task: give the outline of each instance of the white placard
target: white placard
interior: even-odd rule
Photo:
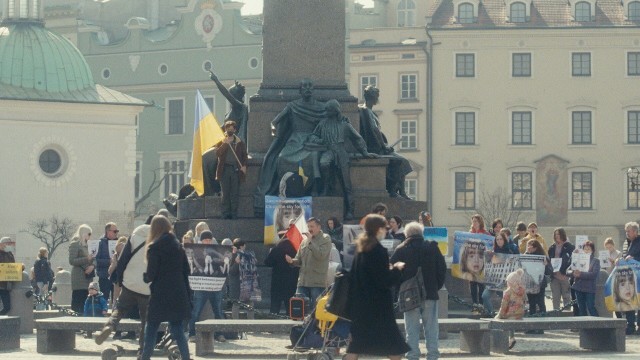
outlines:
[[[551,258],[551,263],[553,270],[553,272],[559,272],[562,265],[562,258]]]
[[[579,252],[583,252],[584,245],[587,240],[588,242],[588,236],[586,235],[576,235],[576,249],[580,250],[579,251]]]
[[[599,253],[599,257],[601,268],[610,268],[612,264],[611,263],[610,258],[610,254],[608,250],[600,250]]]
[[[589,271],[589,267],[590,259],[591,254],[583,253],[574,253],[572,256],[572,268],[573,270],[577,270],[581,272],[587,272]]]
[[[99,244],[101,240],[97,239],[99,240],[89,240],[87,241],[88,249],[88,253],[94,255],[92,256],[96,258],[99,247]],[[114,252],[116,248],[117,240],[110,240],[108,241],[109,251],[109,257],[114,254]]]

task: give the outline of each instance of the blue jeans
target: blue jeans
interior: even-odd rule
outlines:
[[[497,294],[501,299],[503,294],[503,291],[499,291],[489,290],[486,286],[482,293],[482,302],[485,309],[489,314],[493,314],[494,310],[492,302],[492,295],[493,293]]]
[[[143,350],[141,356],[141,360],[149,360],[153,352],[153,350],[156,344],[158,328],[159,328],[161,322],[147,321],[145,331],[145,336]],[[173,340],[177,343],[182,359],[190,359],[188,344],[183,329],[182,321],[178,321],[174,322],[169,322],[169,328]]]
[[[298,286],[296,290],[296,294],[301,294],[309,298],[310,300],[309,305],[312,312],[315,308],[316,300],[322,293],[325,289],[326,288],[320,287],[310,287]]]
[[[439,331],[438,318],[438,300],[425,300],[421,306],[417,308],[404,313],[406,340],[411,349],[406,355],[407,359],[412,360],[418,360],[420,356],[419,342],[421,326],[424,331],[427,351],[427,360],[437,360],[440,354],[438,348]]]
[[[216,319],[224,319],[222,308],[223,291],[194,291],[193,302],[193,307],[190,321],[189,322],[189,336],[195,336],[195,324],[199,319],[203,309],[207,302],[207,300],[210,302],[214,315]]]
[[[578,304],[579,316],[587,316],[587,312],[592,316],[598,316],[598,313],[595,307],[595,293],[589,293],[575,290],[576,298]]]

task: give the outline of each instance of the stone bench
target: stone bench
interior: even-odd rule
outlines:
[[[0,351],[20,349],[20,317],[14,316],[0,316]]]
[[[585,316],[583,317],[551,317],[525,318],[521,320],[516,320],[494,319],[488,320],[491,331],[491,351],[501,353],[505,353],[509,351],[508,346],[510,331],[547,330],[579,330],[580,343],[580,347],[586,349],[604,351],[625,352],[625,337],[626,320],[619,319]]]
[[[440,333],[453,332],[460,332],[460,350],[474,354],[489,355],[491,339],[490,334],[489,322],[484,320],[461,318],[449,318],[445,319],[438,319],[439,329]],[[397,322],[401,332],[405,333],[404,320],[400,318]]]
[[[225,319],[210,319],[195,323],[196,337],[196,356],[201,356],[213,353],[214,349],[214,332],[258,332],[281,333],[289,333],[292,327],[297,325],[301,325],[302,321],[289,320],[285,319],[279,320],[265,320]]]
[[[74,350],[76,343],[76,332],[82,330],[96,332],[102,330],[108,318],[104,317],[72,317],[67,316],[37,320],[35,322],[35,327],[37,331],[37,353],[47,353]],[[134,331],[139,332],[140,328],[140,320],[122,319],[118,326],[118,331]],[[164,329],[166,325],[162,324],[161,329]]]

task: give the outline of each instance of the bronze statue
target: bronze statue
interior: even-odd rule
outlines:
[[[314,83],[309,79],[303,79],[300,84],[300,90],[301,98],[288,103],[282,111],[271,122],[272,128],[275,132],[275,138],[265,156],[261,169],[257,187],[254,197],[254,211],[256,216],[261,216],[264,211],[264,195],[277,195],[279,183],[281,176],[288,171],[297,172],[298,167],[301,163],[307,175],[311,175],[315,178],[319,177],[318,171],[313,171],[312,151],[304,148],[308,137],[314,130],[319,122],[326,117],[324,103],[318,101],[313,98]]]
[[[405,192],[404,184],[405,180],[405,176],[413,170],[408,160],[394,151],[393,147],[389,146],[385,135],[381,132],[380,123],[377,116],[373,111],[373,106],[378,103],[379,95],[379,89],[370,85],[364,89],[365,105],[359,107],[360,119],[360,133],[364,139],[368,150],[373,153],[380,155],[384,155],[390,158],[386,173],[386,187],[390,197],[396,197],[398,196],[409,199]]]
[[[235,84],[228,89],[225,88],[219,80],[217,76],[210,70],[210,79],[214,81],[219,90],[231,105],[231,111],[225,115],[225,120],[232,120],[236,122],[237,126],[237,135],[246,145],[247,139],[248,113],[248,106],[244,103],[245,87],[236,80]]]
[[[309,143],[314,147],[319,145],[323,147],[320,151],[319,163],[323,186],[323,190],[321,195],[335,195],[335,190],[332,185],[337,174],[343,190],[345,213],[344,220],[353,220],[354,204],[352,190],[352,185],[350,175],[350,156],[346,149],[345,141],[350,140],[356,149],[366,158],[374,158],[378,155],[367,152],[367,147],[364,140],[360,135],[351,125],[346,117],[342,115],[340,105],[337,100],[333,99],[328,101],[325,106],[327,118],[320,122],[309,139]]]
[[[236,219],[239,205],[239,190],[240,182],[244,181],[246,173],[246,166],[248,158],[246,144],[235,134],[236,128],[236,122],[229,120],[224,123],[225,138],[215,145],[217,158],[216,178],[220,183],[222,191],[222,214],[224,219]]]

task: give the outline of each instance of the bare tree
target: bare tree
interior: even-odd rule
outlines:
[[[49,253],[49,258],[52,258],[55,251],[59,246],[70,241],[74,231],[75,226],[70,218],[59,218],[57,214],[48,219],[44,219],[29,221],[27,229],[20,231],[30,234],[45,245]]]
[[[164,182],[167,178],[167,174],[165,172],[164,168],[157,168],[150,172],[153,174],[152,180],[150,184],[145,193],[140,195],[138,199],[136,199],[135,204],[135,215],[137,216],[141,215],[142,211],[142,207],[144,203]],[[162,175],[158,174],[162,171]]]
[[[507,227],[514,231],[518,221],[522,221],[521,217],[522,211],[513,207],[513,198],[504,188],[498,187],[492,192],[482,190],[480,193],[475,212],[467,212],[468,218],[470,218],[475,213],[479,214],[485,219],[486,227],[489,228],[493,220],[498,218],[502,219],[504,227]]]

